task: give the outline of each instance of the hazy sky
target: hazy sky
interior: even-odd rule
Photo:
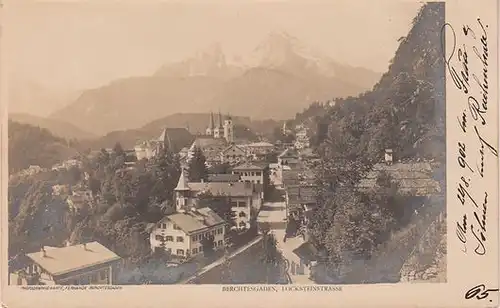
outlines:
[[[213,1],[156,2],[144,1],[137,3],[100,0],[96,1],[35,2],[24,0],[12,0],[6,4],[4,33],[10,75],[57,89],[79,89],[99,86],[119,77],[150,75],[165,63],[180,60],[208,47],[215,42],[219,42],[227,56],[238,55],[244,58],[272,31],[285,31],[309,47],[333,58],[339,62],[365,67],[381,72],[385,71],[398,45],[397,39],[407,34],[412,20],[421,4],[411,1],[310,1],[290,2],[280,1],[262,3],[235,1],[217,4]]]

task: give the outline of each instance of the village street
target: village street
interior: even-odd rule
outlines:
[[[294,250],[304,243],[303,238],[299,236],[292,238],[287,238],[285,243],[284,240],[286,224],[286,205],[283,197],[284,193],[282,189],[276,189],[275,194],[276,198],[269,202],[264,203],[260,211],[257,219],[260,226],[267,226],[275,237],[277,242],[277,248],[280,250],[287,261],[287,270],[292,284],[313,284],[314,282],[309,279],[309,269],[307,266],[303,265],[298,255],[294,254]]]

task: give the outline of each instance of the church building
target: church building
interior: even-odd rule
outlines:
[[[210,120],[209,125],[206,130],[206,135],[210,136],[216,139],[224,138],[229,144],[234,142],[234,126],[231,118],[229,115],[224,119],[219,111],[217,124],[215,124],[214,117],[213,113],[210,114]]]

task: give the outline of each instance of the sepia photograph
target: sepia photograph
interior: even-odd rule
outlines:
[[[218,305],[260,307],[342,306],[351,307],[370,303],[383,306],[495,307],[499,301],[498,258],[498,54],[496,1],[453,1],[423,2],[399,0],[374,1],[316,0],[107,1],[17,0],[0,5],[0,62],[2,223],[0,301],[5,307],[58,306],[131,306],[165,305],[191,307]]]
[[[91,5],[42,3],[18,7],[12,14],[11,45],[18,53],[9,55],[12,64],[8,72],[8,253],[9,285],[271,284],[352,284],[446,282],[446,222],[445,65],[441,49],[441,29],[445,22],[445,3],[378,2],[365,5],[389,14],[374,14],[355,5],[249,4],[243,6],[162,4],[152,9],[140,6],[113,10],[99,9]],[[332,31],[365,20],[372,24],[370,32],[363,28]],[[16,14],[29,16],[32,23],[23,24]]]

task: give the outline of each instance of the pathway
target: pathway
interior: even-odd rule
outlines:
[[[304,265],[300,266],[302,260],[292,251],[294,250],[304,243],[302,237],[287,238],[286,242],[283,241],[285,233],[286,223],[286,205],[283,197],[284,191],[277,188],[276,195],[273,201],[264,203],[259,213],[257,220],[260,226],[267,226],[270,228],[270,232],[275,236],[277,243],[277,247],[282,253],[286,260],[288,260],[288,266],[287,270],[292,284],[314,284],[314,282],[309,279],[309,268]]]

